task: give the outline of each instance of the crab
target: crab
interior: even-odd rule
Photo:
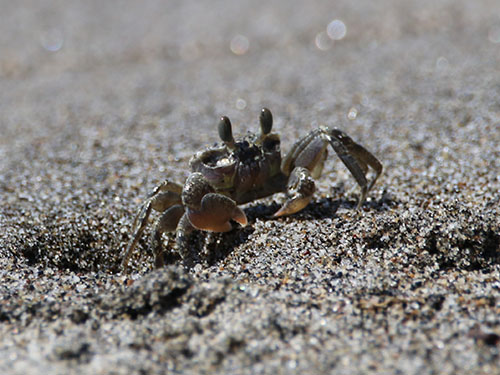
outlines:
[[[308,205],[315,190],[314,179],[320,177],[330,145],[350,172],[362,190],[356,206],[358,210],[383,170],[383,166],[375,156],[365,148],[351,139],[347,134],[337,128],[319,127],[297,141],[285,157],[281,157],[279,134],[272,133],[273,117],[269,109],[263,108],[260,114],[260,134],[247,133],[242,139],[234,140],[232,133],[232,126],[228,117],[222,117],[218,125],[218,131],[222,142],[195,154],[189,162],[191,172],[183,186],[167,179],[159,184],[141,206],[133,224],[133,234],[123,256],[122,269],[126,273],[129,260],[147,224],[153,210],[162,213],[154,225],[150,245],[153,251],[157,268],[164,266],[162,234],[166,232],[175,232],[177,252],[185,263],[192,259],[193,252],[188,249],[187,238],[192,231],[227,232],[233,228],[232,220],[244,227],[249,222],[240,205],[281,192],[286,193],[287,199],[273,216],[278,217],[294,214]],[[369,168],[373,169],[374,175],[370,182],[367,178]]]

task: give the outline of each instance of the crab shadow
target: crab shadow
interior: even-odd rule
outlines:
[[[255,230],[253,225],[257,219],[264,221],[272,221],[283,220],[272,215],[280,209],[280,204],[274,202],[270,204],[258,203],[247,206],[244,210],[249,223],[246,227],[235,226],[234,230],[224,233],[213,233],[209,234],[201,232],[194,233],[190,245],[202,249],[201,253],[195,261],[203,263],[208,266],[212,266],[227,258],[237,248],[241,245],[247,242],[251,235]],[[353,199],[341,198],[333,198],[321,198],[312,202],[304,209],[289,217],[299,221],[307,221],[318,220],[336,217],[338,209],[356,210],[357,201]],[[379,212],[386,211],[392,206],[396,204],[387,194],[383,194],[381,199],[364,202],[361,209],[369,211],[372,210]]]
[[[351,211],[356,211],[357,207],[357,203],[356,199],[327,197],[314,200],[302,210],[288,217],[298,220],[318,220],[336,217],[338,209],[345,209]],[[268,204],[257,204],[246,207],[245,211],[250,223],[255,221],[258,218],[264,221],[273,220],[279,220],[282,218],[277,218],[272,215],[280,209],[281,205],[275,202]],[[366,201],[361,206],[360,210],[365,211],[372,211],[381,212],[386,211],[398,204],[389,193],[383,192],[381,199]]]

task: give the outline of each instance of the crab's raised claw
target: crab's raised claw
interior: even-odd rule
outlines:
[[[349,170],[357,182],[361,189],[361,194],[356,208],[359,209],[369,191],[372,187],[382,172],[383,168],[381,164],[376,157],[363,147],[355,142],[345,133],[337,129],[328,129],[327,132],[329,141],[332,147],[345,165]],[[369,184],[366,178],[366,174],[368,170],[369,165],[375,172],[375,176]]]
[[[310,201],[315,190],[315,185],[308,169],[303,167],[295,167],[292,172],[288,180],[287,191],[289,198],[283,205],[274,215],[274,217],[278,217],[295,213],[303,209]]]
[[[198,229],[215,232],[226,232],[232,229],[232,225],[230,224],[230,220],[234,220],[243,226],[247,225],[247,219],[245,214],[237,205],[235,201],[222,194],[214,193],[207,193],[201,200],[201,209],[187,208],[187,214],[190,221],[193,226]]]
[[[180,185],[168,181],[164,181],[156,187],[151,195],[142,205],[133,223],[133,235],[126,249],[122,258],[121,266],[122,272],[127,273],[128,263],[133,252],[148,222],[149,217],[153,209],[162,212],[174,205],[181,203],[181,195],[180,195],[182,188]]]
[[[234,200],[220,193],[216,193],[213,187],[201,173],[192,173],[188,178],[184,186],[182,194],[182,200],[185,207],[187,216],[192,225],[197,229],[216,232],[228,232],[232,227],[229,220],[235,220],[243,226],[247,224],[247,219],[243,211],[239,208]]]

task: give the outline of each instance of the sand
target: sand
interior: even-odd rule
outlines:
[[[258,374],[491,374],[500,372],[500,216],[500,4],[496,1],[340,1],[336,2],[262,1],[165,2],[163,1],[1,2],[0,49],[0,373],[5,374],[154,374],[177,373]],[[147,229],[131,261],[131,274],[121,274],[119,266],[138,207],[157,184],[167,178],[181,183],[189,176],[188,161],[195,152],[218,141],[217,124],[220,115],[230,116],[235,136],[258,130],[258,114],[264,105],[272,110],[284,153],[301,136],[321,125],[338,127],[379,157],[385,170],[360,210],[355,210],[359,188],[337,157],[331,153],[311,204],[303,211],[287,218],[271,218],[285,198],[282,193],[243,206],[250,225],[214,237],[195,232],[189,245],[200,252],[199,264],[187,270],[176,262],[154,271]],[[165,236],[165,247],[172,248],[173,237]]]

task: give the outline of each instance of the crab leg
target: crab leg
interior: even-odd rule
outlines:
[[[196,229],[192,225],[189,220],[186,212],[180,219],[177,226],[176,231],[176,244],[177,250],[179,254],[183,260],[188,260],[190,255],[188,251],[187,241],[187,237],[190,233]]]
[[[337,129],[331,129],[324,127],[312,131],[304,137],[296,142],[289,153],[283,160],[281,166],[282,172],[292,178],[292,172],[294,168],[301,167],[307,168],[313,178],[317,178],[321,173],[326,155],[328,142],[341,160],[351,173],[361,189],[361,194],[357,206],[358,209],[364,201],[368,193],[382,172],[382,165],[376,158],[376,157],[363,147],[355,142],[345,133]],[[375,172],[375,177],[368,183],[366,175],[370,166]]]
[[[297,141],[283,160],[281,165],[281,169],[286,175],[290,175],[295,167],[303,167],[308,169],[311,173],[313,178],[318,178],[321,174],[322,168],[327,154],[326,150],[328,143],[324,136],[322,129],[317,129],[312,131],[302,138]]]
[[[124,253],[121,265],[123,272],[127,272],[128,262],[136,246],[138,241],[144,230],[148,222],[149,217],[153,209],[161,212],[165,211],[171,206],[182,203],[180,194],[182,190],[182,186],[167,180],[157,186],[150,197],[143,203],[133,223],[133,236]]]
[[[153,251],[155,258],[155,267],[158,268],[163,267],[164,263],[163,255],[162,234],[166,232],[174,232],[178,226],[179,221],[184,214],[184,207],[179,204],[172,206],[165,211],[155,223],[153,232],[151,236],[151,247]]]
[[[328,141],[337,154],[356,180],[361,189],[361,194],[356,208],[358,209],[364,201],[368,193],[382,172],[383,168],[381,164],[376,157],[363,147],[355,142],[345,133],[337,129],[327,129],[325,131],[328,136]],[[369,165],[375,172],[375,176],[372,181],[368,184],[366,177]]]

